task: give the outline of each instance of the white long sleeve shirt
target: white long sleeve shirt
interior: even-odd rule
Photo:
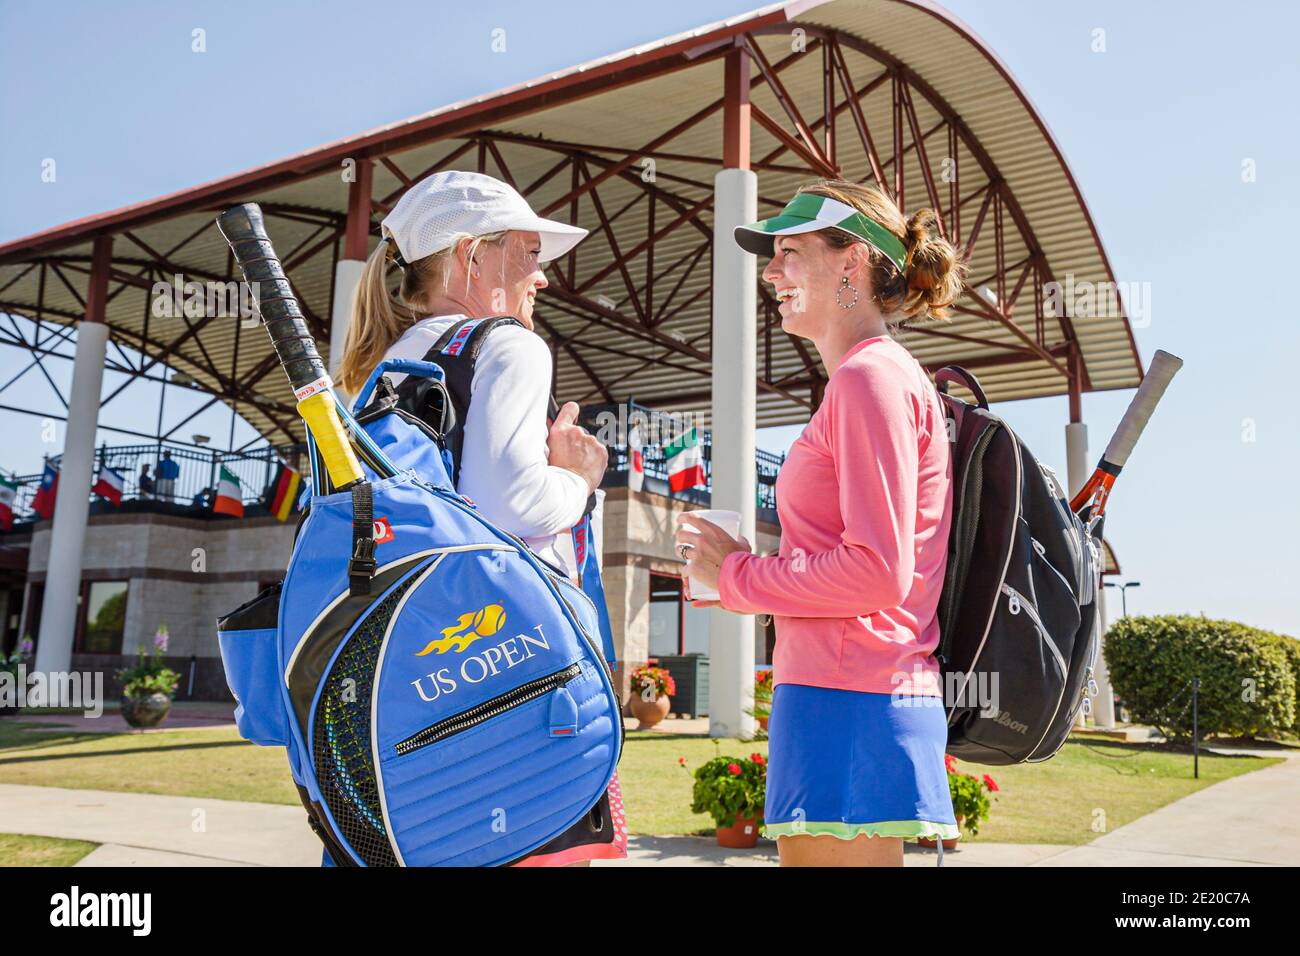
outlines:
[[[501,326],[485,338],[471,382],[471,404],[464,424],[458,491],[473,500],[485,517],[504,529],[524,539],[539,555],[576,576],[570,529],[583,515],[589,492],[586,480],[576,473],[548,463],[548,412],[553,360],[546,342],[531,330],[516,326]],[[421,319],[387,350],[385,358],[422,359],[450,326],[466,319],[462,314]],[[389,378],[396,386],[406,375],[392,372]]]

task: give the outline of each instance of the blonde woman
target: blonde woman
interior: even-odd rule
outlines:
[[[382,240],[366,263],[357,293],[338,378],[344,389],[355,394],[382,359],[425,359],[434,347],[461,349],[479,319],[507,315],[520,323],[499,325],[482,338],[475,363],[458,462],[457,491],[471,499],[488,520],[524,539],[539,556],[577,577],[570,530],[597,501],[608,458],[605,446],[575,423],[579,406],[567,401],[552,423],[547,420],[553,360],[547,343],[534,331],[533,312],[537,292],[549,285],[541,266],[571,250],[586,234],[586,229],[538,217],[516,189],[480,173],[448,171],[432,175],[409,189],[382,223]],[[565,865],[626,856],[626,832],[616,775],[604,797],[580,823],[515,865]],[[389,272],[401,271],[396,299],[388,292]],[[404,376],[394,372],[390,377],[396,385]]]
[[[936,612],[944,577],[951,512],[949,449],[940,402],[923,368],[889,333],[906,316],[943,316],[961,288],[962,267],[951,244],[936,235],[933,213],[925,209],[906,220],[890,199],[873,187],[835,180],[803,186],[779,216],[735,229],[735,240],[746,250],[771,257],[762,274],[778,298],[783,330],[814,342],[829,377],[821,404],[791,449],[775,486],[782,533],[779,555],[762,558],[712,524],[676,532],[690,577],[718,589],[719,601],[695,602],[739,613],[772,613],[776,630],[765,821],[777,840],[782,865],[901,866],[905,839],[958,836],[945,769],[946,722],[934,653],[939,637]]]

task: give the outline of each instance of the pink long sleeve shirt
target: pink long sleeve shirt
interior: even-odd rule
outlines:
[[[721,607],[741,613],[772,613],[775,621],[774,681],[875,693],[942,695],[934,652],[939,640],[937,608],[943,582],[952,512],[950,451],[940,402],[923,369],[905,348],[884,334],[854,344],[828,379],[822,403],[790,450],[776,483],[778,513],[782,532],[778,556],[768,557],[733,551],[722,563],[719,588]]]

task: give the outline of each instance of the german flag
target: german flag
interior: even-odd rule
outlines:
[[[301,481],[301,474],[281,462],[275,478],[269,487],[267,499],[267,508],[279,521],[285,521],[296,509],[297,496]]]

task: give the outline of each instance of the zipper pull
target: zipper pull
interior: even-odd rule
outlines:
[[[1095,680],[1090,677],[1087,682],[1087,690],[1088,694],[1094,696],[1098,694],[1099,690],[1098,686]]]
[[[1013,592],[1009,594],[1008,601],[1008,610],[1013,615],[1019,614],[1020,610],[1020,605],[1019,596]]]
[[[556,688],[552,695],[549,712],[550,737],[571,737],[577,734],[578,708],[576,701],[563,685]]]

